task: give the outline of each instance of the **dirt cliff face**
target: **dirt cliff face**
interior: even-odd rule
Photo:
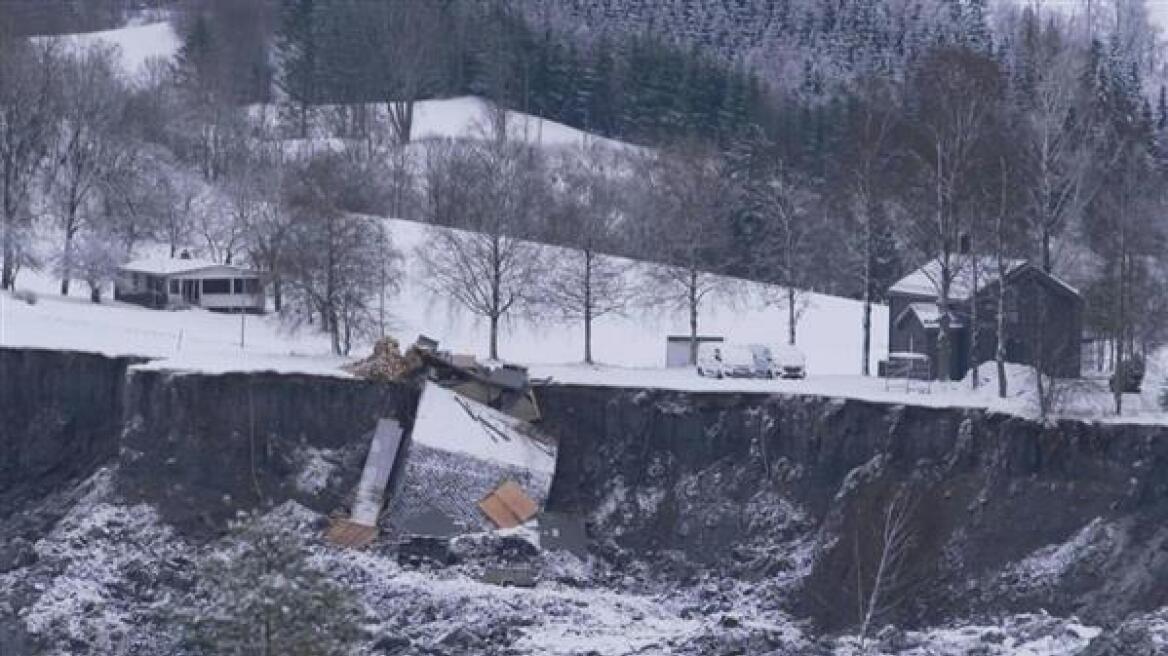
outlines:
[[[1162,529],[1168,495],[1168,429],[1069,422],[1049,426],[974,410],[919,408],[809,397],[698,393],[550,386],[539,391],[547,431],[560,437],[560,455],[549,505],[554,509],[588,515],[598,536],[658,562],[670,553],[683,553],[687,562],[757,578],[791,575],[799,580],[793,610],[833,629],[856,622],[857,587],[868,592],[881,553],[883,521],[895,498],[908,499],[911,545],[889,597],[895,597],[888,618],[911,624],[941,621],[974,613],[1047,609],[1105,621],[1168,604],[1168,555],[1168,533]]]
[[[219,530],[237,511],[294,500],[325,513],[343,504],[356,479],[369,444],[368,437],[380,417],[396,418],[409,428],[418,396],[413,387],[348,379],[258,372],[216,375],[130,369],[144,360],[60,351],[0,348],[0,518],[93,472],[103,464],[118,464],[117,488],[128,500],[155,503],[164,519],[184,531]]]
[[[293,499],[317,511],[330,512],[346,502],[342,495],[352,491],[369,445],[369,438],[379,418],[397,418],[408,430],[418,398],[412,387],[348,379],[257,372],[213,375],[137,370],[129,379],[118,489],[128,500],[154,503],[165,520],[185,531],[220,528],[235,512]],[[318,483],[311,480],[313,467],[324,470]]]
[[[29,349],[0,348],[0,519],[19,505],[21,500],[38,497],[52,490],[68,479],[89,473],[100,463],[113,457],[117,452],[120,433],[124,385],[127,369],[135,360],[127,358],[111,358],[93,354]]]

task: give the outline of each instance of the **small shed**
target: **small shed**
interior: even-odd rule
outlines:
[[[115,299],[154,308],[193,306],[215,311],[232,312],[263,313],[266,307],[266,297],[261,275],[257,272],[241,267],[192,258],[185,253],[181,258],[150,258],[133,261],[119,267],[115,283]]]
[[[667,339],[666,367],[686,367],[695,364],[691,360],[691,353],[690,349],[691,339],[690,335],[669,335]],[[725,338],[718,336],[697,336],[697,343],[723,343]]]

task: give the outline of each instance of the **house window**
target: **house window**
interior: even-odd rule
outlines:
[[[179,281],[176,279],[171,279],[169,282],[169,293],[175,295],[179,294]]]
[[[244,280],[237,278],[232,280],[233,284],[232,294],[243,294],[243,286]]]
[[[231,279],[205,279],[203,282],[203,294],[231,294]]]

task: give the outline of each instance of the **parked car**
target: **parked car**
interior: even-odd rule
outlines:
[[[803,353],[796,347],[792,345],[784,345],[771,350],[771,372],[774,377],[789,379],[801,379],[806,377],[806,359]]]
[[[750,378],[767,377],[771,370],[769,354],[759,352],[756,346],[719,343],[705,343],[699,345],[697,371],[698,375],[719,378],[727,377]]]

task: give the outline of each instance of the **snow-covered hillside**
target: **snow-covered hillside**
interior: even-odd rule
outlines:
[[[55,293],[57,282],[43,272],[22,272],[17,287],[37,292],[38,300],[33,306],[4,295],[0,299],[0,344],[82,350],[116,354],[136,354],[169,360],[158,365],[218,370],[226,369],[333,370],[342,360],[328,356],[328,341],[308,328],[294,334],[282,329],[275,317],[243,318],[200,311],[155,311],[110,301],[98,306],[85,301],[85,289],[75,286],[72,297],[64,300]],[[408,345],[421,333],[439,340],[443,348],[486,357],[489,326],[468,316],[429,288],[413,253],[426,244],[428,226],[410,221],[386,219],[397,248],[407,255],[401,292],[390,299],[388,310],[392,317],[391,333]],[[624,367],[657,368],[664,366],[666,335],[688,335],[688,319],[682,310],[640,308],[624,316],[607,316],[594,325],[594,351],[597,362]],[[799,326],[799,345],[805,350],[810,370],[814,375],[859,373],[861,303],[840,297],[812,294]],[[715,297],[702,312],[699,323],[701,334],[719,335],[736,342],[778,342],[786,333],[785,310],[763,304],[763,285],[739,281],[737,298]],[[503,327],[501,357],[526,364],[559,365],[581,361],[583,350],[583,327],[538,316],[515,318]],[[873,361],[884,352],[885,307],[874,308]],[[543,246],[545,257],[555,258],[556,247]],[[241,323],[245,342],[240,348]]]
[[[1026,367],[1010,366],[1010,397],[998,400],[992,366],[981,369],[982,387],[974,392],[968,383],[907,383],[860,376],[862,303],[852,299],[809,293],[797,327],[798,345],[807,357],[808,380],[717,380],[698,377],[691,368],[665,368],[667,335],[688,336],[688,317],[684,308],[636,306],[623,315],[608,315],[595,320],[593,330],[594,366],[583,366],[583,328],[579,322],[564,322],[548,313],[513,317],[502,325],[500,356],[505,360],[530,366],[534,376],[564,383],[688,390],[797,393],[942,407],[979,407],[1031,417],[1039,412],[1032,372]],[[97,306],[88,302],[84,285],[75,285],[70,299],[56,294],[58,282],[44,272],[23,272],[17,288],[36,293],[35,305],[0,293],[0,345],[77,350],[156,358],[148,367],[208,371],[269,370],[347,376],[340,368],[348,359],[331,355],[328,338],[309,326],[292,332],[276,316],[246,317],[217,314],[201,310],[158,311],[110,301]],[[404,259],[400,290],[387,298],[388,332],[407,346],[421,334],[438,340],[443,349],[487,358],[489,330],[486,321],[477,320],[430,287],[416,253],[426,247],[430,226],[405,220],[383,219]],[[699,315],[699,332],[739,343],[780,344],[787,334],[786,308],[763,301],[782,297],[766,285],[738,280],[728,286],[734,290],[708,299]],[[1093,418],[1107,417],[1113,402],[1104,380],[1088,379],[1070,385],[1060,395],[1060,415]],[[1157,401],[1165,366],[1155,359],[1142,397],[1127,400],[1124,420],[1159,424],[1168,421]],[[876,304],[873,311],[871,367],[887,353],[887,307]],[[554,261],[561,252],[558,247],[542,245],[540,256]],[[353,357],[365,356],[371,346],[367,341],[356,346]],[[644,278],[647,265],[639,262],[631,275]]]
[[[103,43],[117,47],[120,53],[122,67],[127,75],[134,77],[143,73],[145,65],[152,59],[168,60],[174,57],[181,45],[181,41],[169,22],[152,22],[110,30],[59,37],[67,47],[85,48],[97,43]]]
[[[410,342],[419,333],[438,339],[444,348],[486,357],[488,340],[487,323],[470,320],[430,290],[415,260],[409,257],[404,288],[391,309],[396,320],[395,333]],[[807,308],[799,325],[799,346],[806,352],[809,370],[815,374],[859,374],[860,368],[862,303],[829,295],[809,294]],[[595,321],[592,345],[597,362],[630,367],[664,367],[667,335],[689,335],[688,320],[685,310],[639,308],[623,316],[609,315]],[[699,332],[704,335],[719,335],[732,342],[778,343],[787,335],[785,308],[763,304],[765,285],[737,281],[735,296],[714,296],[699,316]],[[583,355],[583,327],[578,323],[565,323],[543,316],[527,319],[515,318],[505,327],[499,354],[505,359],[532,364],[558,364],[579,362]],[[427,225],[391,219],[389,225],[396,246],[406,254],[425,245]],[[873,362],[884,352],[885,332],[874,329]],[[874,311],[874,327],[886,326],[886,308],[878,305]],[[558,248],[543,246],[544,256],[554,260]]]
[[[488,101],[475,95],[449,98],[424,100],[416,102],[411,137],[414,147],[433,139],[478,139],[490,134],[494,109]],[[601,137],[561,123],[518,111],[505,110],[507,118],[507,135],[512,139],[550,150],[585,145],[600,144],[611,149],[632,150],[639,147],[615,140]],[[344,141],[335,137],[330,124],[330,115],[340,108],[334,105],[317,105],[312,110],[308,139],[290,138],[285,141],[288,150],[295,153],[316,152],[328,148],[336,150],[344,147]],[[253,119],[274,127],[279,117],[276,106],[256,104],[248,106],[248,114]],[[371,116],[384,122],[386,109],[384,103],[374,103],[367,108]]]

